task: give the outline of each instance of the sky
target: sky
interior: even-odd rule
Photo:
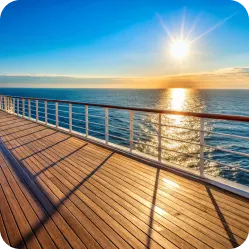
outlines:
[[[236,2],[229,0],[137,0],[127,1],[102,0],[19,0],[9,4],[3,11],[0,20],[0,87],[76,87],[99,88],[156,88],[179,87],[208,88],[249,88],[249,17],[243,6]],[[172,43],[183,39],[189,48],[188,54],[180,60],[176,59],[172,54]]]

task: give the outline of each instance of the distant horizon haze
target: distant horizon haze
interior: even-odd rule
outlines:
[[[208,72],[195,73],[149,77],[117,77],[99,76],[100,77],[91,76],[53,75],[0,75],[0,88],[10,87],[23,88],[111,88],[146,89],[153,89],[176,88],[207,89],[245,89],[249,88],[249,67],[245,67],[241,68],[230,68]]]

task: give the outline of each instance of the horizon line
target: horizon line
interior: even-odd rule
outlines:
[[[92,89],[97,90],[95,89],[104,90],[126,90],[161,90],[174,89],[178,89],[197,90],[249,90],[249,85],[248,88],[197,88],[181,87],[177,87],[159,88],[132,88],[126,87],[128,88],[124,88],[112,87],[114,88],[108,87],[95,87],[97,88],[91,87],[93,88],[85,87],[10,87],[12,86],[6,87],[1,87],[0,85],[0,89]]]

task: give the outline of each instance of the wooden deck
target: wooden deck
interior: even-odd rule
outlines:
[[[64,249],[75,248],[94,248],[115,249],[136,248],[141,249],[150,248],[185,249],[234,248],[243,243],[248,235],[249,227],[249,200],[243,198],[214,187],[162,170],[151,167],[147,165],[98,146],[30,121],[0,111],[0,218],[0,228],[1,234],[6,243],[16,248],[34,249],[39,248],[60,248]]]

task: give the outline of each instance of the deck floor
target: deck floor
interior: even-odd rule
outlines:
[[[247,237],[249,229],[249,200],[243,198],[214,187],[172,173],[162,169],[158,169],[77,138],[30,121],[0,111],[0,231],[5,242],[15,248],[25,248],[29,249],[44,248],[76,248],[80,249],[85,248],[123,249],[134,248],[142,249],[149,248],[186,249],[197,248],[201,249],[216,248],[234,248],[243,243]]]

